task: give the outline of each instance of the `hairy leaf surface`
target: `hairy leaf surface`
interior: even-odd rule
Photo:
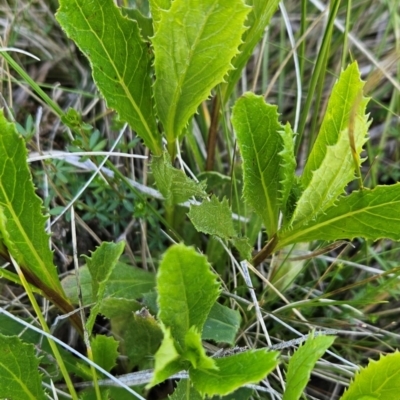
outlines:
[[[366,368],[357,373],[354,380],[348,389],[341,398],[341,400],[361,400],[396,399],[399,397],[400,387],[400,376],[399,372],[400,354],[397,350],[395,353],[384,356],[382,355],[378,361],[371,360]]]
[[[117,364],[117,358],[119,354],[118,350],[119,342],[114,339],[114,337],[97,334],[91,342],[92,351],[93,351],[94,362],[108,372]]]
[[[75,42],[91,63],[94,81],[107,102],[108,106],[116,110],[119,114],[138,134],[153,153],[162,154],[161,137],[158,132],[154,115],[151,86],[149,49],[141,36],[137,22],[122,16],[120,9],[116,6],[112,0],[61,0],[59,9],[56,15],[57,20],[70,38]]]
[[[357,117],[355,123],[361,118],[361,124],[365,124],[364,114],[367,100],[361,97],[364,83],[360,78],[360,73],[356,62],[354,62],[342,73],[333,88],[322,124],[321,128],[307,161],[302,177],[302,182],[304,189],[308,186],[312,179],[313,172],[320,168],[329,147],[337,143],[341,132],[349,127],[351,113],[354,112]],[[358,132],[357,143],[362,145],[366,132],[363,132],[362,126]],[[356,110],[352,109],[356,106]],[[350,147],[348,151],[350,153]]]
[[[279,154],[283,149],[283,141],[280,132],[285,129],[278,121],[277,107],[266,104],[262,96],[257,96],[252,93],[248,92],[237,101],[233,109],[232,122],[237,135],[239,146],[243,160],[244,180],[243,196],[246,201],[262,219],[270,237],[277,233],[281,188],[280,178],[282,174],[280,165],[283,160]]]
[[[228,70],[232,68],[231,63],[232,58],[238,53],[238,48],[244,28],[244,20],[250,8],[245,6],[242,0],[174,0],[169,10],[158,9],[160,20],[153,42],[155,57],[155,65],[156,79],[154,90],[157,113],[163,125],[169,143],[173,142],[181,133],[188,121],[195,112],[200,103],[208,97],[212,88],[222,81]]]
[[[311,373],[315,365],[318,360],[332,344],[335,340],[335,336],[328,336],[320,335],[316,337],[310,335],[303,346],[299,347],[299,348],[290,359],[286,376],[286,388],[284,393],[283,400],[295,400],[300,399],[307,384],[310,378]]]
[[[195,227],[197,231],[212,235],[216,235],[224,239],[229,239],[236,236],[236,233],[233,224],[232,217],[232,213],[226,198],[221,201],[214,195],[208,200],[204,200],[199,206],[195,205],[191,206],[188,216]]]
[[[202,332],[203,326],[211,309],[219,295],[219,286],[214,275],[210,270],[210,266],[207,261],[206,257],[199,254],[192,248],[187,247],[183,245],[174,245],[167,250],[161,262],[158,273],[157,280],[159,312],[159,317],[165,326],[171,330],[172,336],[180,345],[183,349],[185,346],[185,338],[186,334],[193,325],[200,332]]]
[[[4,336],[0,334],[0,346],[1,350],[0,365],[0,394],[1,398],[35,400],[44,400],[47,398],[44,393],[41,383],[42,380],[38,370],[39,366],[39,359],[35,356],[34,345],[23,343],[20,338]]]
[[[202,395],[207,394],[208,396],[217,395],[224,395],[229,394],[244,384],[255,383],[261,380],[276,367],[277,363],[278,352],[269,352],[263,348],[259,350],[249,351],[234,355],[216,359],[216,365],[219,370],[206,370],[190,369],[189,373],[194,386]]]
[[[332,207],[305,226],[301,224],[294,225],[292,229],[288,229],[279,234],[279,242],[277,250],[291,243],[302,242],[307,242],[315,240],[324,240],[331,241],[341,239],[352,239],[356,237],[362,237],[367,239],[376,240],[384,238],[400,241],[400,183],[396,184],[387,186],[383,185],[372,189],[365,189],[354,192],[348,196],[338,198],[337,205]]]

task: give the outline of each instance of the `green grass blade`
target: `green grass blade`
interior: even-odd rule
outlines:
[[[106,100],[109,107],[115,109],[119,114],[138,134],[153,153],[160,154],[162,150],[161,137],[158,132],[154,115],[150,74],[150,63],[149,50],[146,43],[142,39],[137,22],[124,17],[111,0],[102,1],[98,0],[88,2],[84,0],[61,0],[59,9],[56,15],[57,19],[69,37],[74,40],[83,53],[88,57],[92,67],[93,77],[100,91]]]
[[[212,88],[223,81],[225,74],[232,68],[231,60],[237,54],[244,28],[244,20],[250,8],[245,6],[242,0],[175,0],[168,11],[160,10],[161,19],[153,41],[155,60],[156,81],[154,87],[154,91],[157,113],[163,125],[167,139],[170,144],[181,134],[183,129],[198,107],[200,103],[208,98]]]

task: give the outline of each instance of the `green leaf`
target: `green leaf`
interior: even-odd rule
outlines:
[[[280,202],[279,197],[282,190],[280,181],[282,157],[278,154],[283,150],[283,140],[280,132],[285,129],[278,121],[277,107],[266,104],[262,96],[257,96],[252,93],[248,92],[237,101],[233,109],[232,122],[237,135],[239,146],[243,160],[244,185],[243,194],[245,200],[263,220],[269,237],[273,236],[277,232]]]
[[[195,388],[203,395],[225,395],[230,393],[245,384],[256,383],[265,378],[265,376],[273,370],[278,363],[277,359],[279,352],[269,352],[263,348],[259,350],[249,351],[227,357],[216,359],[216,365],[219,370],[206,370],[190,369],[189,374]]]
[[[289,123],[284,126],[284,130],[280,132],[282,139],[283,145],[283,149],[279,154],[281,158],[280,183],[281,190],[280,194],[282,211],[283,210],[287,218],[288,214],[287,205],[295,180],[296,160],[294,153],[294,134],[292,129]]]
[[[273,15],[278,8],[279,0],[271,0],[267,1],[263,0],[247,0],[246,3],[252,6],[252,10],[248,15],[245,25],[248,29],[245,32],[242,38],[243,42],[239,49],[240,51],[232,61],[232,64],[234,68],[229,71],[228,78],[226,79],[227,83],[222,85],[224,94],[223,101],[224,105],[228,100],[230,95],[236,84],[241,77],[242,71],[252,54],[255,47],[260,40]]]
[[[186,333],[185,338],[185,347],[181,357],[184,359],[190,361],[193,368],[200,369],[216,369],[215,360],[207,356],[203,347],[201,339],[201,335],[193,325],[192,328]]]
[[[171,247],[166,251],[160,264],[157,279],[159,314],[160,319],[166,327],[171,329],[172,336],[179,344],[184,349],[185,337],[190,328],[194,326],[199,332],[202,332],[203,326],[212,307],[218,298],[220,290],[214,274],[210,271],[210,267],[205,256],[199,254],[192,248],[179,244]]]
[[[374,240],[382,238],[387,238],[398,241],[400,240],[400,183],[388,186],[383,185],[378,186],[373,189],[365,189],[354,192],[348,196],[339,198],[336,206],[330,208],[306,226],[296,225],[291,229],[286,230],[278,235],[279,241],[276,250],[280,249],[291,243],[304,242],[309,242],[315,240],[321,240],[332,241],[340,239],[352,239],[358,237]]]
[[[161,138],[157,129],[153,108],[150,69],[150,59],[147,45],[142,39],[137,22],[122,16],[120,10],[112,0],[95,0],[89,2],[85,0],[61,0],[59,9],[56,15],[57,20],[70,38],[74,41],[89,60],[91,64],[95,83],[106,100],[109,107],[115,109],[123,120],[127,121],[130,125],[144,141],[153,153],[158,154],[162,153]]]
[[[203,398],[192,386],[189,379],[183,379],[178,382],[178,383],[176,388],[172,395],[173,396],[168,396],[168,400],[202,400]]]
[[[384,356],[382,354],[378,361],[371,360],[366,368],[362,369],[356,375],[353,381],[348,389],[341,398],[341,400],[378,400],[395,399],[399,398],[400,384],[399,366],[400,360],[400,354],[397,350],[395,353]]]
[[[96,304],[92,307],[90,315],[86,323],[86,327],[90,335],[92,331],[96,318],[102,307],[102,302],[105,296],[106,288],[112,272],[117,263],[119,258],[123,252],[126,243],[122,241],[118,243],[112,243],[104,242],[93,252],[91,257],[85,256],[92,279],[92,290],[93,300]]]
[[[236,336],[240,326],[240,313],[225,306],[218,303],[215,303],[210,312],[203,328],[202,337],[203,340],[212,340],[218,343],[226,343],[234,345]]]
[[[164,335],[163,340],[160,347],[157,352],[155,356],[155,367],[152,381],[145,388],[150,388],[154,386],[163,381],[174,374],[180,371],[185,369],[186,365],[182,361],[181,357],[177,350],[175,346],[175,342],[171,334],[171,330],[168,328],[163,328]]]
[[[120,333],[124,341],[124,345],[126,349],[126,354],[134,366],[138,365],[154,355],[160,346],[163,338],[163,334],[159,325],[155,319],[146,309],[142,309],[142,310],[133,314],[133,317],[125,318],[126,322]]]
[[[154,31],[156,32],[158,28],[161,17],[162,11],[164,11],[169,10],[169,9],[171,5],[171,0],[149,0],[150,7],[151,11],[151,14],[153,18]]]
[[[337,143],[340,135],[345,129],[349,127],[349,122],[352,111],[355,111],[357,116],[355,124],[361,116],[361,125],[365,124],[364,116],[367,99],[360,97],[364,84],[360,78],[360,73],[356,62],[354,62],[342,73],[334,86],[329,100],[327,109],[318,135],[308,159],[302,175],[302,182],[304,189],[309,185],[313,177],[313,171],[318,170],[321,166],[329,147]],[[363,143],[366,132],[360,131],[357,140],[358,144]],[[348,154],[351,154],[349,147]],[[356,110],[352,109],[356,106]]]
[[[104,369],[109,372],[116,364],[117,357],[119,356],[118,350],[119,342],[112,337],[108,337],[103,335],[97,334],[95,338],[91,340],[91,345],[93,353],[94,361],[95,363]]]
[[[140,298],[145,293],[151,290],[155,287],[155,275],[151,273],[135,267],[119,262],[112,271],[107,283],[105,293],[103,299],[108,298],[119,298],[131,300]],[[87,266],[79,267],[80,282],[84,305],[88,305],[92,303],[92,279],[89,270]],[[78,299],[76,285],[76,276],[72,274],[63,279],[62,284],[67,295],[73,304],[78,304]]]
[[[131,19],[137,22],[139,26],[141,35],[145,40],[149,41],[151,39],[148,39],[154,35],[153,27],[153,23],[152,19],[144,16],[138,9],[130,8],[126,8],[122,7],[121,9],[122,15],[126,16]]]
[[[188,200],[193,196],[197,196],[202,198],[206,197],[205,189],[206,184],[203,182],[198,183],[191,179],[181,170],[177,169],[172,166],[169,154],[165,151],[161,157],[153,157],[151,165],[152,172],[158,188],[165,199],[166,204],[171,206],[177,204],[182,203]]]
[[[316,337],[310,335],[302,347],[299,348],[290,359],[286,376],[286,389],[284,393],[283,400],[297,400],[302,396],[304,388],[305,388],[310,378],[311,373],[315,365],[318,360],[332,344],[335,340],[335,336],[328,336],[320,335]]]
[[[174,0],[169,10],[158,9],[160,20],[153,42],[155,57],[155,65],[156,81],[154,87],[154,91],[157,113],[162,123],[169,143],[173,142],[181,133],[190,118],[196,111],[200,103],[209,97],[211,89],[221,82],[228,70],[232,68],[231,63],[232,58],[238,53],[238,48],[244,28],[244,20],[250,8],[245,6],[242,0]]]
[[[18,134],[14,124],[7,122],[2,110],[0,110],[0,230],[0,237],[10,254],[23,270],[28,281],[43,290],[52,301],[65,299],[65,295],[62,289],[53,260],[53,255],[49,246],[49,236],[45,231],[45,223],[48,219],[42,213],[42,202],[36,194],[26,160],[27,152],[24,139]]]
[[[250,245],[250,239],[247,237],[237,237],[230,239],[230,240],[233,245],[239,252],[242,259],[249,260],[252,258],[252,254],[253,246]]]
[[[214,194],[209,201],[205,200],[199,205],[192,205],[188,214],[187,214],[197,231],[211,235],[215,235],[223,239],[229,239],[236,236],[236,233],[233,224],[232,217],[232,213],[227,199],[225,197],[221,202]]]
[[[23,343],[18,337],[8,337],[0,334],[0,347],[1,351],[0,364],[0,392],[2,398],[34,400],[44,400],[47,398],[45,395],[41,385],[41,377],[38,371],[39,361],[35,354],[35,350],[33,345]]]

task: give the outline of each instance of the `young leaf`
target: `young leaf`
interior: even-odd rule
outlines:
[[[1,350],[0,365],[0,392],[1,398],[36,400],[43,400],[47,399],[41,385],[41,377],[38,371],[39,361],[35,354],[34,346],[31,344],[25,344],[18,338],[5,336],[0,334],[0,346]]]
[[[56,15],[57,20],[70,38],[74,40],[83,53],[88,57],[92,67],[94,81],[107,102],[108,106],[116,110],[123,120],[127,121],[130,125],[144,141],[153,153],[158,154],[162,153],[161,138],[158,132],[153,109],[150,71],[150,60],[147,46],[141,36],[137,22],[122,16],[120,10],[112,0],[96,0],[92,1],[80,0],[61,0],[59,9]]]
[[[294,226],[290,229],[285,230],[278,235],[279,239],[276,250],[280,249],[291,243],[304,242],[309,242],[315,240],[321,240],[332,241],[340,239],[352,239],[356,237],[362,237],[367,239],[376,240],[384,238],[400,241],[400,183],[396,184],[387,186],[378,186],[373,189],[365,189],[353,192],[348,196],[339,198],[336,206],[331,207],[306,226],[299,224]]]
[[[257,96],[252,93],[248,92],[237,101],[233,109],[232,122],[237,135],[239,146],[243,160],[244,186],[243,194],[246,201],[262,219],[270,238],[277,232],[280,202],[279,196],[282,191],[280,179],[282,158],[279,154],[283,149],[283,140],[279,132],[285,129],[278,121],[277,107],[266,104],[262,96]]]
[[[86,257],[87,265],[92,278],[92,294],[95,304],[91,310],[91,312],[86,324],[87,329],[90,335],[94,325],[97,314],[100,312],[108,281],[115,266],[124,249],[125,243],[122,241],[118,243],[110,243],[104,242],[93,252],[91,257]]]
[[[214,194],[209,201],[205,200],[199,205],[192,205],[188,214],[187,214],[197,231],[212,235],[216,235],[223,239],[229,239],[236,236],[236,233],[233,225],[232,216],[232,212],[229,206],[227,198],[224,198],[221,202]]]
[[[178,383],[176,388],[174,392],[171,396],[168,397],[169,400],[202,400],[203,398],[192,386],[189,379],[183,379],[178,382]]]
[[[118,350],[119,342],[112,337],[108,337],[103,335],[97,334],[95,338],[91,340],[91,345],[93,353],[95,363],[100,366],[104,369],[109,372],[116,364],[117,357],[119,356]]]
[[[154,91],[157,113],[162,123],[169,143],[173,142],[181,133],[184,127],[201,102],[207,99],[212,88],[222,81],[224,76],[232,66],[230,62],[237,53],[244,27],[244,20],[250,8],[244,5],[243,0],[174,0],[168,10],[158,9],[160,20],[153,42],[155,57],[155,63],[156,81],[154,87]]]
[[[207,394],[208,396],[217,395],[226,395],[245,384],[255,383],[265,378],[265,376],[275,368],[278,363],[277,359],[279,352],[269,352],[264,349],[260,349],[241,353],[222,358],[216,359],[216,365],[219,370],[201,370],[190,368],[189,374],[195,388],[203,395]]]
[[[182,370],[186,369],[187,365],[183,361],[175,346],[175,342],[171,334],[171,330],[168,328],[163,328],[164,334],[163,340],[160,347],[155,355],[155,366],[154,373],[152,381],[148,384],[146,388],[150,388],[154,386],[163,381],[174,374]]]
[[[291,224],[301,223],[305,224],[332,206],[343,192],[348,183],[355,178],[355,170],[354,161],[351,153],[348,129],[344,129],[340,134],[336,144],[328,147],[325,157],[322,162],[319,169],[313,171],[311,180],[299,199],[293,214]],[[365,122],[365,128],[361,140],[358,141],[360,154],[362,145],[365,141],[364,137],[367,131],[368,124]]]
[[[142,269],[118,262],[111,272],[111,275],[107,282],[104,298],[119,298],[132,300],[140,298],[143,294],[151,290],[155,287],[155,275]],[[92,278],[87,266],[82,266],[79,270],[80,282],[84,306],[93,303]],[[72,274],[63,279],[62,284],[67,296],[73,304],[78,304],[78,296],[76,286],[76,276]]]
[[[165,326],[171,330],[172,336],[183,349],[185,346],[185,335],[193,325],[200,332],[202,332],[203,326],[211,309],[219,295],[219,286],[214,275],[210,270],[210,266],[205,257],[197,253],[194,249],[179,244],[169,248],[164,255],[159,268],[157,279],[159,313],[159,317]]]
[[[335,340],[335,336],[326,336],[322,335],[315,337],[310,335],[303,346],[298,349],[290,359],[286,376],[286,389],[284,393],[283,400],[296,400],[300,398],[303,393],[315,364],[318,360],[332,344]]]
[[[243,36],[243,42],[239,49],[240,51],[231,62],[234,68],[229,71],[228,78],[226,79],[227,83],[222,85],[222,90],[224,94],[223,101],[224,105],[226,103],[233,89],[240,78],[242,71],[252,54],[255,47],[260,40],[273,15],[278,8],[279,0],[271,0],[267,1],[263,0],[253,0],[246,3],[252,5],[252,10],[248,15],[245,26],[248,27]]]
[[[329,147],[337,143],[340,133],[349,126],[349,119],[355,105],[359,98],[364,85],[360,78],[360,73],[356,62],[354,62],[342,73],[334,86],[329,100],[327,109],[318,135],[308,159],[302,175],[302,182],[304,189],[308,186],[312,179],[312,172],[319,169],[324,159]],[[364,120],[364,117],[367,101],[364,97],[357,107],[356,114]],[[360,132],[358,139],[358,143],[363,142],[366,132]],[[350,147],[347,153],[351,154]]]
[[[172,166],[169,154],[165,151],[161,157],[153,157],[151,165],[152,172],[158,188],[165,199],[167,205],[173,205],[182,203],[194,196],[202,197],[202,198],[206,197],[205,189],[206,184],[203,182],[198,183],[191,179],[181,170],[177,169]]]
[[[26,161],[27,157],[27,152],[23,138],[18,134],[14,124],[7,122],[2,110],[0,110],[0,216],[0,236],[2,243],[1,247],[4,251],[6,246],[9,253],[16,261],[22,269],[28,281],[42,290],[48,298],[65,311],[72,311],[72,307],[67,302],[53,262],[53,255],[49,246],[49,236],[45,231],[45,223],[47,219],[42,213],[42,203],[35,191]]]
[[[182,354],[182,358],[186,360],[190,361],[193,368],[206,370],[209,369],[217,369],[213,358],[207,356],[201,342],[201,336],[194,326],[186,333],[185,340],[185,348]]]
[[[400,385],[399,368],[400,358],[400,354],[397,350],[395,353],[384,356],[382,355],[378,361],[371,360],[366,368],[357,373],[354,380],[349,387],[340,400],[353,400],[351,399],[363,400],[396,399],[399,397]]]
[[[239,329],[241,320],[239,312],[231,309],[216,302],[210,311],[210,312],[203,328],[202,337],[203,340],[212,340],[218,343],[226,343],[234,345],[236,336]]]

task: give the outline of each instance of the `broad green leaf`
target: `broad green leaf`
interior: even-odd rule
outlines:
[[[126,243],[122,241],[118,243],[110,243],[104,242],[93,252],[91,257],[85,256],[88,268],[92,278],[92,294],[93,300],[96,304],[92,307],[90,315],[86,323],[86,327],[90,335],[92,331],[96,318],[101,309],[103,300],[106,292],[106,288],[112,272],[116,265],[120,256],[123,252]]]
[[[335,340],[335,336],[326,336],[322,335],[315,337],[310,335],[303,346],[299,347],[299,348],[290,359],[286,376],[286,388],[284,393],[283,400],[295,400],[300,399],[307,384],[310,378],[311,373],[315,365],[318,360],[332,344]]]
[[[201,334],[193,327],[185,334],[185,346],[184,350],[182,354],[182,358],[189,361],[193,368],[200,369],[217,369],[215,364],[215,360],[207,356],[204,349],[202,345],[202,341]]]
[[[208,98],[212,89],[218,84],[222,82],[225,75],[231,67],[231,60],[237,54],[244,28],[245,17],[250,10],[241,0],[174,0],[169,10],[163,10],[159,8],[160,20],[153,42],[155,57],[155,64],[156,81],[154,87],[154,94],[158,116],[162,123],[169,143],[173,142],[182,132],[185,126],[197,109],[201,102]]]
[[[292,128],[288,122],[280,133],[282,138],[283,145],[283,149],[279,154],[282,160],[280,164],[281,168],[280,173],[280,180],[281,192],[280,194],[282,211],[284,212],[286,217],[288,216],[287,204],[295,179],[296,161],[294,153],[294,134]]]
[[[145,293],[151,290],[155,287],[155,275],[149,272],[143,270],[136,267],[130,266],[119,261],[112,271],[107,283],[104,298],[119,298],[131,300],[138,299]],[[87,266],[84,266],[79,269],[80,282],[84,306],[92,303],[92,278]],[[72,274],[63,279],[62,284],[67,295],[73,304],[78,304],[78,298],[76,286],[76,276]]]
[[[337,143],[339,138],[340,133],[349,127],[351,113],[355,111],[358,117],[364,117],[367,99],[360,97],[364,84],[360,78],[360,73],[356,62],[354,62],[342,73],[333,88],[328,104],[327,109],[318,135],[308,159],[302,175],[302,182],[304,189],[309,185],[313,177],[313,172],[319,169],[324,159],[329,147]],[[358,143],[363,142],[366,132],[359,132]],[[352,109],[356,106],[356,110]],[[348,153],[351,154],[349,148]]]
[[[219,287],[214,274],[210,271],[210,267],[205,256],[199,254],[192,248],[179,244],[171,247],[166,251],[160,264],[157,279],[158,298],[159,310],[159,317],[165,326],[171,330],[172,336],[183,349],[185,345],[185,337],[190,328],[194,326],[199,332],[202,332],[203,326],[212,307],[216,301],[219,295]]]
[[[99,334],[95,336],[95,338],[91,340],[91,345],[93,353],[94,362],[98,365],[104,369],[109,372],[116,364],[117,358],[119,354],[118,350],[119,342],[112,337],[109,337]]]
[[[250,239],[247,237],[236,237],[229,240],[231,241],[231,242],[235,248],[239,251],[241,259],[245,259],[250,260],[252,257],[252,252],[253,248],[250,244]]]
[[[243,160],[244,187],[243,191],[244,199],[262,219],[270,238],[277,232],[280,202],[279,197],[282,192],[280,179],[282,158],[279,154],[283,149],[283,140],[280,132],[285,129],[278,121],[277,107],[265,103],[263,97],[248,92],[237,101],[233,109],[232,122],[237,135],[239,146]]]
[[[216,302],[210,311],[210,312],[203,328],[202,337],[203,340],[212,340],[218,343],[226,343],[234,345],[236,336],[239,329],[241,320],[239,312],[231,309]]]
[[[139,365],[151,357],[153,357],[162,342],[163,334],[159,325],[155,319],[146,309],[142,309],[142,310],[125,319],[125,323],[123,329],[121,329],[120,334],[124,341],[125,352],[134,366]]]
[[[232,61],[232,64],[234,68],[229,71],[228,78],[226,79],[227,83],[222,85],[222,90],[224,94],[223,101],[224,105],[228,100],[230,95],[236,84],[241,77],[242,71],[252,54],[255,47],[260,40],[273,15],[278,9],[279,0],[246,0],[246,3],[252,7],[252,11],[248,15],[245,25],[248,29],[245,32],[242,39],[243,41],[239,49],[240,51]]]
[[[151,165],[152,172],[158,188],[165,199],[166,205],[173,205],[185,202],[195,195],[202,198],[206,197],[205,189],[206,184],[203,182],[198,183],[191,179],[182,171],[173,167],[168,153],[164,152],[162,156],[158,157],[153,157]]]
[[[229,239],[236,236],[236,233],[233,224],[232,217],[232,213],[227,199],[225,197],[221,202],[214,194],[209,201],[205,200],[199,205],[192,205],[188,214],[187,214],[197,231],[211,235],[215,235],[224,239]]]
[[[336,206],[331,207],[306,226],[298,225],[294,225],[292,229],[285,230],[278,235],[279,240],[277,250],[291,243],[304,242],[309,242],[315,240],[321,240],[332,241],[340,239],[352,239],[358,237],[374,240],[382,238],[387,238],[398,241],[400,240],[400,183],[387,186],[378,186],[373,189],[365,189],[354,192],[348,196],[339,198]]]
[[[238,389],[232,393],[226,396],[221,397],[219,396],[215,396],[210,400],[248,400],[253,393],[253,390],[250,388],[243,387]]]
[[[259,350],[249,351],[227,357],[216,359],[216,365],[219,370],[199,370],[191,368],[189,374],[195,388],[203,395],[207,394],[208,396],[217,395],[224,395],[229,394],[243,385],[252,383],[256,383],[263,379],[275,368],[278,363],[278,352],[269,352],[263,348]]]
[[[169,400],[202,400],[203,398],[192,386],[190,380],[186,379],[181,379],[178,383],[176,388],[174,392],[171,396],[168,397]]]
[[[162,154],[161,136],[159,135],[153,110],[153,106],[151,85],[149,49],[141,36],[137,22],[122,16],[120,9],[116,6],[112,0],[96,0],[92,1],[80,0],[61,0],[59,9],[56,15],[57,20],[70,38],[75,42],[91,63],[94,81],[107,102],[109,107],[115,109],[123,120],[127,121],[130,125],[144,141],[153,153]]]
[[[168,328],[163,328],[164,334],[163,340],[160,347],[155,355],[155,366],[153,378],[151,382],[147,386],[147,388],[151,388],[176,373],[182,370],[186,369],[186,364],[182,362],[182,360],[175,346],[175,342],[171,334],[171,330]]]
[[[371,360],[366,368],[361,369],[356,375],[350,386],[341,398],[341,400],[378,400],[395,399],[399,398],[400,386],[400,376],[399,372],[400,354],[397,350],[395,353],[384,356],[382,355],[378,361]]]
[[[2,248],[7,247],[9,253],[16,261],[23,270],[28,281],[43,290],[47,297],[60,306],[60,301],[65,301],[65,295],[62,289],[53,260],[53,255],[49,246],[49,236],[45,231],[45,223],[47,219],[42,213],[42,202],[35,193],[31,175],[26,162],[27,154],[24,139],[18,134],[14,124],[7,121],[2,110],[0,110],[0,229],[0,237],[3,243]]]
[[[0,362],[0,394],[1,398],[34,400],[44,400],[47,398],[45,395],[41,385],[42,380],[38,370],[39,366],[39,361],[35,354],[35,350],[33,345],[23,343],[19,338],[0,335],[0,347],[1,351]]]
[[[169,10],[169,9],[171,5],[171,0],[149,0],[150,7],[151,13],[153,19],[154,31],[156,32],[158,28],[161,17],[162,11],[164,11]]]

